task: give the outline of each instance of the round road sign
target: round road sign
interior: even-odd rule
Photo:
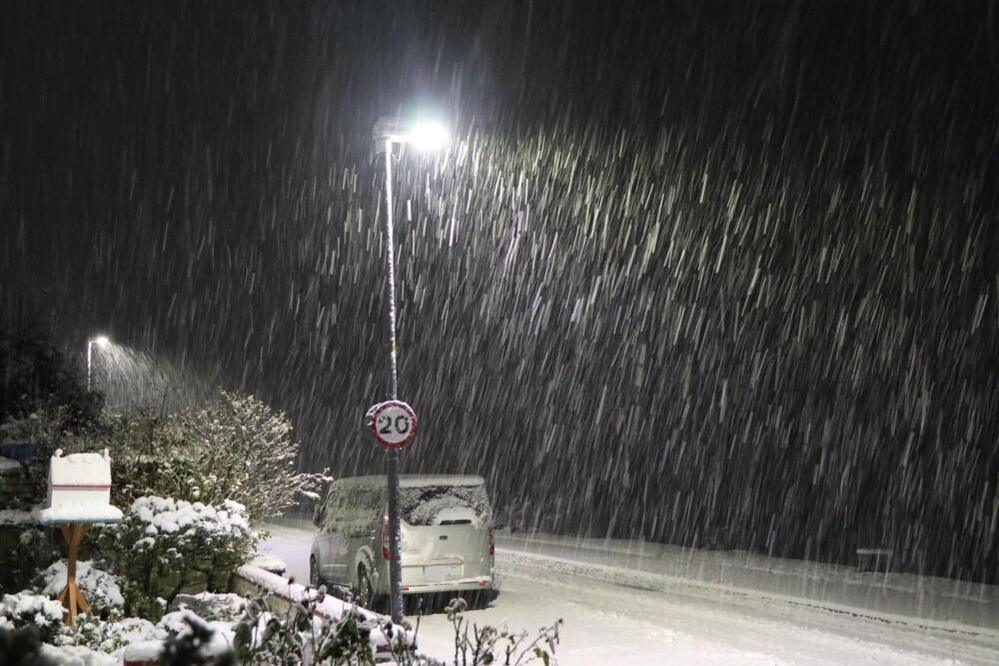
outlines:
[[[366,425],[377,444],[385,448],[398,449],[410,444],[415,436],[417,428],[417,417],[411,407],[403,401],[391,400],[371,406],[366,415]]]

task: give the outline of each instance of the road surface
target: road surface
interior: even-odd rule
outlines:
[[[468,621],[531,632],[563,619],[555,663],[567,666],[599,664],[998,664],[999,656],[999,589],[904,575],[859,574],[846,569],[742,554],[704,553],[665,546],[556,537],[497,534],[497,568],[501,581],[501,594],[488,608],[466,612]],[[281,557],[297,580],[307,580],[310,528],[269,525],[271,536],[261,550]],[[439,659],[454,660],[453,631],[443,613],[419,617],[419,651]]]

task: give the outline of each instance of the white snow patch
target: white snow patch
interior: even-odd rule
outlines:
[[[102,652],[95,651],[83,646],[55,646],[48,644],[42,644],[41,654],[59,666],[117,666],[120,662],[114,657]]]
[[[27,511],[11,509],[4,509],[0,510],[0,525],[18,525],[37,524],[39,521],[39,516],[37,508],[31,511]]]
[[[280,575],[287,571],[287,565],[281,558],[276,555],[268,553],[260,553],[255,556],[247,563],[253,566],[260,568],[266,571]]]
[[[76,453],[62,456],[62,449],[56,451],[50,462],[50,474],[49,478],[52,485],[106,485],[111,483],[110,461],[106,453]]]
[[[63,617],[63,607],[58,601],[54,601],[45,596],[33,594],[29,592],[22,592],[17,594],[7,594],[0,598],[0,629],[14,629],[14,624],[9,618],[17,617],[24,618],[30,617],[35,624],[42,626],[55,622],[61,621]]]
[[[134,501],[131,510],[144,522],[149,524],[145,532],[152,537],[159,533],[173,533],[195,527],[210,533],[219,534],[230,534],[234,532],[250,532],[250,527],[245,516],[245,508],[242,504],[229,500],[224,501],[221,509],[198,502],[193,503],[170,498],[142,497]]]
[[[62,506],[43,509],[39,515],[40,522],[44,524],[97,523],[110,522],[117,522],[121,520],[122,514],[121,510],[108,504],[90,503],[81,503],[74,505]]]

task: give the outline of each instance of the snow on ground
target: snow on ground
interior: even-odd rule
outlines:
[[[264,531],[268,534],[268,538],[259,546],[258,553],[279,558],[285,563],[287,576],[294,578],[296,582],[307,584],[309,576],[309,561],[313,530],[310,521],[296,521],[295,525],[283,524],[269,524],[264,527]]]
[[[699,551],[648,543],[497,534],[497,563],[502,593],[489,608],[465,613],[469,621],[526,630],[531,633],[561,617],[564,621],[555,662],[564,666],[606,664],[999,664],[999,592],[998,588],[902,574],[867,574],[847,568],[737,553]],[[285,559],[289,574],[301,580],[307,579],[311,528],[301,525],[268,526],[271,536],[261,549]],[[441,659],[453,660],[453,632],[442,612],[421,618],[417,641],[421,651]]]

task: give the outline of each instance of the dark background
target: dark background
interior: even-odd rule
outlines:
[[[372,124],[381,115],[436,114],[453,128],[451,149],[435,157],[405,154],[396,175],[402,395],[422,416],[420,438],[404,455],[403,470],[483,473],[501,507],[518,500],[537,527],[852,562],[856,547],[895,547],[899,567],[996,583],[999,566],[999,346],[998,196],[999,34],[996,2],[670,3],[434,2],[181,3],[7,2],[0,7],[0,268],[5,316],[39,318],[72,350],[96,330],[109,330],[118,343],[255,394],[291,415],[304,446],[303,467],[330,465],[337,474],[379,471],[381,454],[360,435],[359,418],[388,392],[383,168],[372,154]]]

